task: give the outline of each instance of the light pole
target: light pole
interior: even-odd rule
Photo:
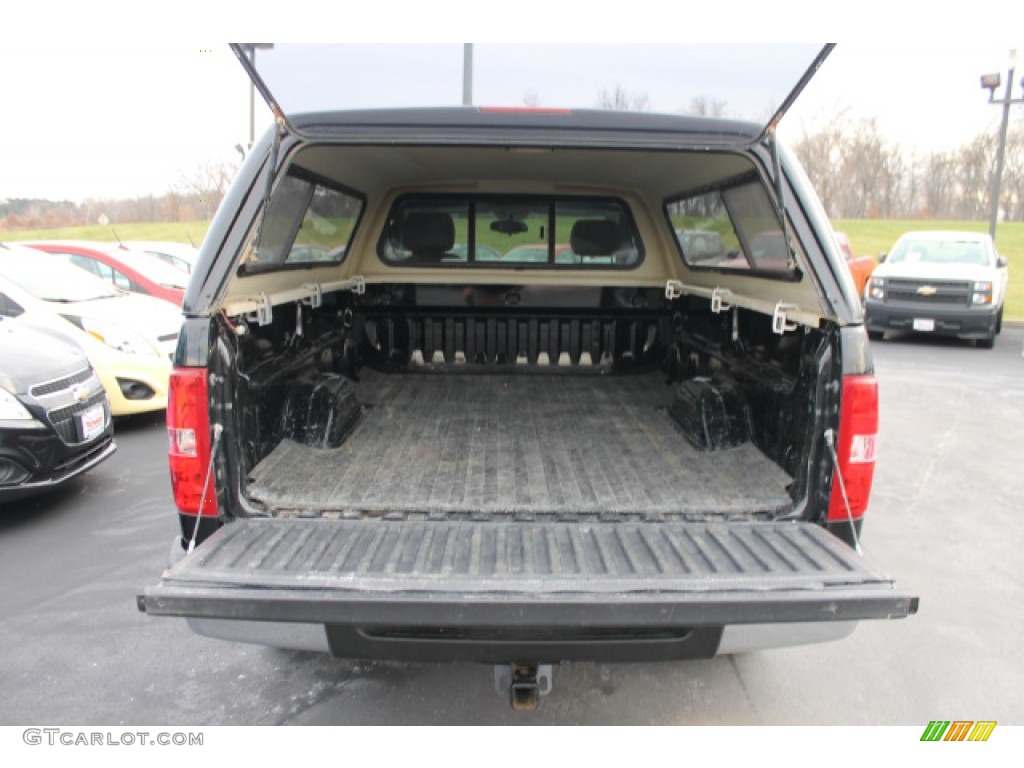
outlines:
[[[1002,105],[1003,109],[997,153],[997,162],[992,184],[989,233],[994,243],[996,236],[996,231],[999,208],[1001,185],[1001,179],[1003,170],[1006,139],[1008,128],[1010,105],[1017,103],[1024,103],[1024,97],[1014,99],[1012,96],[1013,80],[1015,72],[1017,51],[1015,49],[1010,51],[1009,65],[1004,96],[1000,99],[995,99],[995,90],[1001,85],[1001,77],[999,73],[992,73],[981,76],[981,87],[989,90],[989,103]],[[1024,91],[1024,79],[1021,84]]]
[[[473,75],[473,44],[466,43],[464,46],[463,69],[463,97],[462,104],[466,106],[472,105]]]

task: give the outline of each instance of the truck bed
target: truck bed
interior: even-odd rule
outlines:
[[[775,511],[793,504],[786,488],[793,479],[750,443],[726,450],[705,453],[691,446],[667,410],[672,390],[658,373],[629,375],[389,374],[364,371],[356,388],[363,409],[356,427],[340,447],[320,450],[285,438],[249,473],[248,496],[277,509],[425,513],[637,513],[724,514]]]

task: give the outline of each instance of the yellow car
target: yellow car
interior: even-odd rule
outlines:
[[[0,314],[51,328],[62,332],[80,345],[99,376],[110,401],[112,414],[118,416],[165,409],[167,405],[168,382],[181,322],[180,310],[163,300],[122,291],[53,255],[8,243],[0,243]]]

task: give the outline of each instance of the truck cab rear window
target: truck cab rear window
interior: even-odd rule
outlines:
[[[558,198],[546,196],[407,196],[397,200],[392,207],[378,247],[379,256],[384,263],[394,266],[454,266],[498,268],[631,269],[640,264],[643,254],[640,238],[628,209],[622,201],[612,199]]]

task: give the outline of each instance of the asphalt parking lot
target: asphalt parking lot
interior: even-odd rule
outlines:
[[[433,724],[828,724],[925,725],[933,719],[976,719],[1021,724],[1024,668],[1017,659],[1024,630],[1024,585],[1019,566],[1024,536],[1024,328],[1006,328],[991,352],[963,342],[926,338],[892,340],[873,345],[882,398],[880,456],[864,537],[865,556],[921,598],[920,614],[905,620],[862,624],[852,637],[837,643],[675,664],[572,664],[556,669],[553,691],[533,713],[515,713],[493,690],[491,668],[479,666],[349,662],[322,656],[225,643],[194,636],[180,620],[150,618],[136,611],[135,594],[158,579],[177,529],[164,456],[166,441],[162,414],[129,419],[116,424],[119,451],[113,459],[62,491],[0,509],[0,644],[5,650],[0,672],[0,725]]]

